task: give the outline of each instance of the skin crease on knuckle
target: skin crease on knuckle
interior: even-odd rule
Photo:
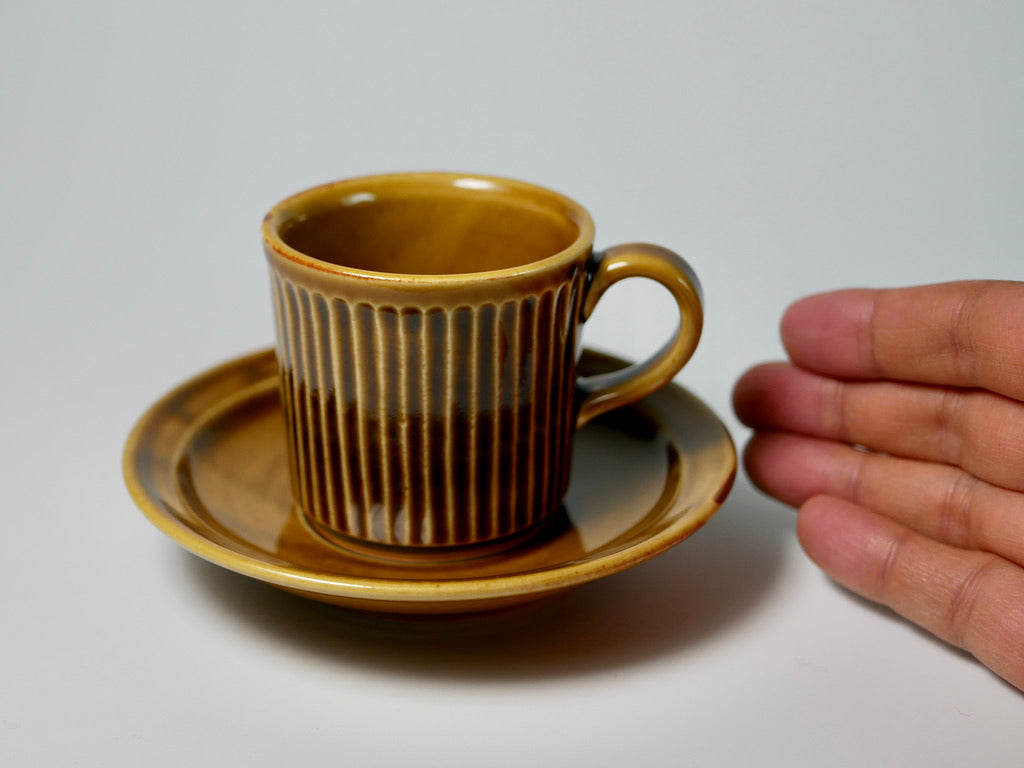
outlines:
[[[867,461],[858,462],[856,470],[837,457],[830,471],[817,464],[814,473],[835,472],[831,484],[848,502],[832,496],[832,518],[821,515],[822,497],[794,499],[801,471],[768,454],[788,449],[784,440],[756,440],[756,435],[775,429],[788,430],[787,419],[799,419],[799,398],[780,398],[758,392],[756,375],[738,386],[738,414],[756,414],[754,450],[747,462],[754,482],[767,492],[801,506],[797,533],[809,555],[835,579],[862,595],[883,603],[941,638],[964,649],[1017,688],[1024,690],[1024,531],[1024,407],[1019,398],[1024,389],[1024,283],[975,282],[883,291],[846,291],[817,297],[785,315],[783,332],[787,350],[804,371],[819,371],[826,379],[818,384],[817,421],[835,443],[853,445],[855,436],[872,430],[856,421],[872,417],[871,409],[850,408],[852,383],[888,379],[897,386],[890,391],[907,397],[912,386],[932,388],[936,408],[908,440],[909,446],[935,446],[920,460],[945,466],[942,486],[916,500],[927,507],[909,513],[898,482],[869,491],[863,486]],[[794,319],[811,320],[814,312],[822,315],[821,329],[850,333],[850,344],[837,339],[833,361],[820,329],[794,330]],[[885,521],[886,532],[835,522],[856,507]],[[847,547],[858,553],[836,554]],[[888,393],[879,389],[880,404]]]

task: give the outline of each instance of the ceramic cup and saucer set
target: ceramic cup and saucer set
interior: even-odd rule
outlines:
[[[683,541],[709,519],[728,495],[736,470],[736,451],[724,426],[701,401],[671,381],[696,349],[703,322],[698,278],[681,257],[659,246],[632,243],[594,252],[592,218],[582,206],[556,192],[521,182],[473,174],[413,173],[356,178],[324,185],[291,196],[270,210],[262,226],[277,333],[276,347],[230,361],[188,380],[161,398],[138,420],[124,451],[124,470],[130,494],[151,521],[181,546],[213,563],[307,597],[356,609],[406,614],[452,614],[501,608],[567,590],[634,566]],[[648,360],[633,364],[580,347],[581,327],[611,284],[628,277],[649,277],[665,286],[677,302],[680,323],[674,335]]]

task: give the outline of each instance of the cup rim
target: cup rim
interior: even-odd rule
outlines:
[[[261,232],[268,255],[275,255],[296,265],[332,275],[388,282],[412,282],[433,286],[462,284],[520,276],[538,272],[573,260],[583,251],[593,246],[594,224],[588,211],[573,199],[547,188],[527,182],[503,177],[476,173],[420,171],[365,175],[328,182],[297,192],[274,205],[263,218]],[[496,270],[458,273],[432,274],[384,272],[341,265],[312,257],[288,245],[280,235],[281,225],[301,212],[313,208],[316,201],[337,200],[337,192],[351,186],[353,194],[358,194],[357,188],[371,183],[378,186],[417,186],[455,187],[499,194],[517,194],[564,215],[576,224],[578,231],[572,243],[556,253],[528,263]]]

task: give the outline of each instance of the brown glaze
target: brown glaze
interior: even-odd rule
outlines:
[[[699,288],[690,268],[675,254],[652,246],[621,246],[597,257],[592,252],[593,225],[585,209],[558,194],[518,182],[457,174],[407,174],[356,179],[323,186],[289,198],[269,213],[263,226],[277,321],[281,389],[294,499],[316,529],[382,545],[432,549],[498,541],[535,527],[558,507],[568,485],[573,430],[596,414],[642,397],[670,380],[693,352],[701,327]],[[576,349],[579,327],[607,286],[626,276],[646,276],[661,281],[676,295],[683,320],[679,333],[649,362],[600,379],[576,381]]]
[[[450,546],[505,537],[535,524],[562,499],[568,480],[571,431],[574,426],[574,339],[570,335],[579,303],[580,279],[575,275],[554,289],[516,301],[457,307],[352,305],[338,298],[332,301],[274,277],[281,326],[282,395],[288,421],[294,497],[313,520],[329,529],[385,544]]]
[[[677,386],[667,386],[645,400],[600,417],[577,432],[573,478],[562,507],[524,541],[496,552],[479,545],[433,560],[418,556],[400,557],[408,548],[388,550],[351,543],[344,547],[312,530],[293,505],[285,450],[285,420],[279,396],[276,355],[269,350],[232,361],[195,377],[163,397],[139,420],[124,448],[124,474],[132,496],[153,524],[182,546],[213,563],[313,599],[364,610],[422,614],[490,610],[542,597],[613,574],[663,552],[688,537],[709,519],[728,494],[736,468],[736,454],[725,428],[701,402]],[[578,366],[584,375],[603,373],[622,366],[622,361],[585,351]]]

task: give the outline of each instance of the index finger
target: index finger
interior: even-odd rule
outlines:
[[[783,316],[781,336],[791,358],[798,366],[834,377],[848,379],[890,379],[940,385],[984,389],[1024,401],[1024,282],[973,281],[894,289],[852,289],[812,296],[794,303]]]

